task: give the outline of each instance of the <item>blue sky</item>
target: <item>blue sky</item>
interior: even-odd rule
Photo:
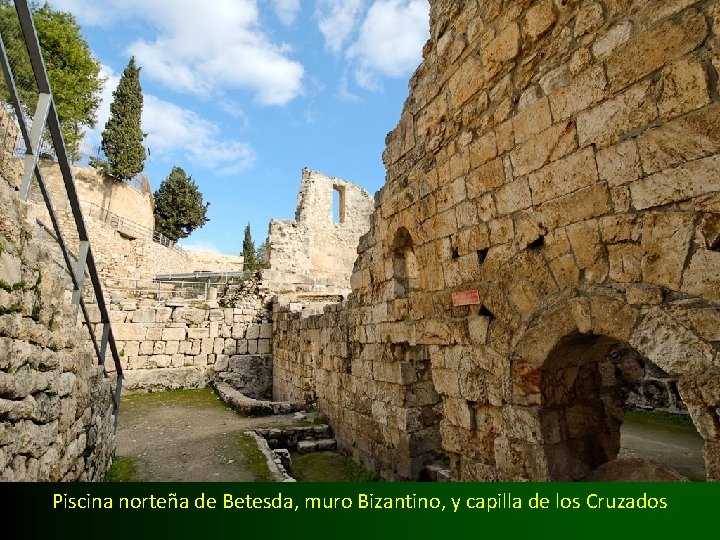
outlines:
[[[89,142],[96,145],[108,116],[112,92],[131,54],[140,66],[144,96],[143,127],[152,157],[145,167],[154,191],[176,164],[195,179],[208,202],[210,222],[183,242],[186,248],[235,254],[241,250],[244,226],[249,222],[257,245],[265,238],[270,218],[292,219],[302,167],[356,182],[372,193],[382,186],[385,173],[381,158],[385,136],[398,122],[410,75],[420,62],[422,48],[428,36],[428,1],[420,0],[51,0],[52,6],[74,13],[107,78],[96,129],[86,135]]]

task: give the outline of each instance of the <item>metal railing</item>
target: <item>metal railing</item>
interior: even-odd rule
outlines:
[[[114,278],[104,278],[103,290],[106,294],[119,293],[120,297],[125,299],[148,296],[153,297],[158,300],[165,300],[175,298],[190,300],[202,300],[207,301],[209,297],[209,291],[216,285],[205,281],[172,281],[144,278]],[[94,302],[93,290],[86,291],[86,300]]]
[[[87,218],[93,217],[107,224],[116,230],[133,238],[146,238],[151,240],[168,248],[184,253],[184,250],[175,242],[157,231],[114,213],[90,201],[79,200]],[[70,204],[68,200],[63,200],[55,208],[59,211],[70,211]],[[51,190],[50,194],[55,195],[59,194]]]
[[[31,130],[28,130],[13,73],[1,35],[0,38],[0,62],[26,150],[20,194],[23,200],[28,200],[34,177],[42,194],[73,286],[72,303],[81,309],[99,364],[104,368],[105,375],[110,376],[105,366],[106,354],[109,347],[116,373],[116,384],[112,394],[114,419],[117,423],[123,377],[123,372],[91,246],[81,209],[67,151],[64,143],[59,120],[31,12],[27,0],[15,0],[14,4],[19,20],[38,91],[38,99]],[[79,245],[74,265],[56,215],[52,200],[38,163],[43,132],[47,128],[50,134],[52,144],[63,179],[67,197],[77,229]],[[100,314],[100,324],[96,328],[92,323],[83,296],[86,273],[89,277]],[[96,334],[97,329],[101,329],[100,340]]]

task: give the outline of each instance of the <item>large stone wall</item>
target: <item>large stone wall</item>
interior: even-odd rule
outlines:
[[[57,262],[61,257],[53,242],[42,242],[35,223],[35,205],[20,202],[14,187],[5,180],[6,170],[0,176],[0,326],[0,481],[52,481],[101,480],[110,462],[114,437],[111,385],[98,365],[85,330],[76,327],[74,314],[67,299],[69,280]]]
[[[268,240],[268,259],[269,269],[262,272],[268,287],[273,291],[282,293],[299,292],[346,293],[350,291],[350,281],[358,240],[369,229],[373,203],[369,194],[357,185],[341,179],[304,169],[298,199],[295,220],[272,220],[269,225]],[[334,190],[337,194],[337,223],[333,214]]]
[[[576,480],[616,456],[626,400],[657,368],[673,380],[704,442],[707,479],[720,480],[720,246],[720,88],[720,5],[717,1],[651,0],[459,2],[432,0],[430,37],[397,128],[386,139],[387,183],[379,193],[371,230],[360,242],[349,302],[308,318],[286,306],[276,310],[274,393],[287,399],[316,398],[338,434],[338,444],[390,478],[413,479],[438,450],[449,458],[453,477],[459,480]]]
[[[114,293],[110,298],[110,316],[125,377],[124,389],[131,391],[154,391],[171,389],[205,387],[212,379],[225,381],[252,398],[269,398],[270,390],[272,327],[268,302],[252,282],[245,282],[233,295],[223,294],[223,305],[231,307],[220,307],[217,301],[170,299],[153,299],[144,294],[134,296],[132,289],[121,294]],[[99,311],[95,308],[90,310],[93,322],[99,322]]]

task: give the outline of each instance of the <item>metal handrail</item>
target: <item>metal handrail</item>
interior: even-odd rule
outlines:
[[[15,7],[32,67],[39,97],[31,132],[28,131],[13,74],[7,55],[4,43],[0,35],[0,62],[26,148],[25,167],[20,194],[24,201],[28,199],[34,176],[37,180],[51,220],[73,287],[72,304],[80,307],[99,363],[104,369],[105,376],[110,376],[104,364],[108,345],[116,372],[116,384],[113,394],[113,415],[117,424],[123,377],[123,372],[117,347],[113,334],[107,308],[82,212],[49,81],[30,9],[26,0],[14,0]],[[43,131],[46,127],[50,133],[78,234],[79,248],[76,265],[72,264],[71,258],[54,209],[52,200],[38,162],[39,153]],[[99,343],[83,297],[84,282],[86,273],[90,278],[99,311],[102,334]]]
[[[100,220],[119,231],[129,231],[134,233],[141,237],[148,238],[159,244],[182,253],[185,252],[179,245],[159,232],[149,228],[129,219],[114,213],[91,201],[79,200],[80,203],[89,209],[87,217],[92,217],[93,213],[93,208],[97,210],[97,214]],[[64,201],[65,206],[62,210],[67,210],[68,201]],[[57,192],[49,192],[52,194],[57,194]]]

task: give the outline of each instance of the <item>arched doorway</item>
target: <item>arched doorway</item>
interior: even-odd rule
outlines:
[[[519,339],[512,362],[512,403],[506,406],[512,413],[509,417],[520,423],[513,431],[521,435],[520,442],[526,457],[519,466],[506,472],[535,480],[572,481],[586,479],[603,479],[590,475],[600,467],[616,459],[621,446],[621,430],[628,405],[628,397],[644,394],[647,380],[661,375],[678,383],[668,387],[677,396],[667,396],[665,401],[679,400],[685,404],[696,430],[704,440],[704,460],[708,480],[717,479],[717,448],[720,429],[715,395],[720,382],[712,370],[712,350],[691,332],[658,308],[644,312],[617,301],[604,298],[596,301],[572,299],[549,310]],[[647,465],[648,474],[656,479],[671,479],[664,472]],[[628,477],[615,479],[638,480],[643,479],[632,470]],[[646,460],[637,460],[638,468],[646,467]]]
[[[643,445],[636,446],[633,459],[606,465],[617,458],[621,449],[621,429],[627,411],[649,388],[653,388],[655,402],[665,404],[681,396],[660,395],[661,388],[648,380],[648,376],[664,372],[652,362],[644,358],[628,345],[604,336],[577,334],[563,338],[552,351],[541,370],[541,414],[545,416],[545,426],[556,431],[559,441],[544,448],[547,464],[548,479],[564,481],[590,478],[596,480],[627,476],[623,479],[655,479],[670,480],[681,477],[673,473],[682,469],[673,463],[660,464],[647,462],[648,455]],[[652,438],[652,430],[646,431],[644,436]],[[653,440],[644,443],[652,448]],[[592,472],[604,465],[602,471]],[[672,471],[663,469],[671,466]]]

